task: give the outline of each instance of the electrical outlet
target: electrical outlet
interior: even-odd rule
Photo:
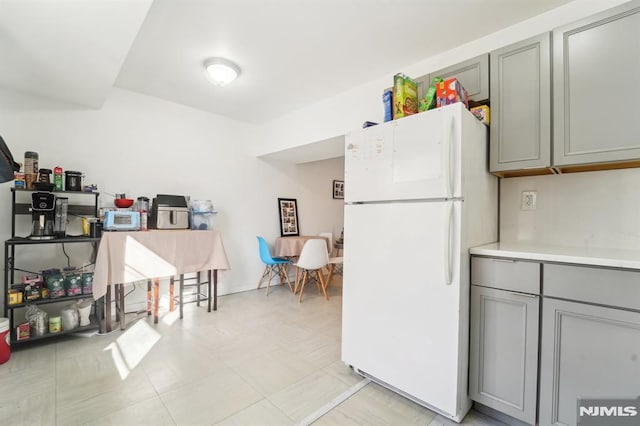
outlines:
[[[536,210],[537,200],[537,191],[523,191],[521,201],[521,210]]]

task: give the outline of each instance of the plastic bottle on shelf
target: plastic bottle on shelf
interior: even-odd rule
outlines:
[[[149,199],[146,197],[138,197],[136,205],[136,209],[140,212],[140,231],[148,231],[148,221]]]
[[[58,191],[62,191],[63,189],[63,169],[60,167],[55,167],[54,170],[54,182],[55,190]]]

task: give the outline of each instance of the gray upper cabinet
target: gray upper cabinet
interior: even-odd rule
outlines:
[[[429,75],[430,74],[427,74],[413,79],[417,83],[418,91],[418,97],[419,99],[423,99],[430,84]]]
[[[550,32],[545,34],[490,52],[490,83],[491,105],[490,136],[490,172],[512,171],[525,169],[546,168],[551,166],[551,69]]]
[[[444,79],[453,78],[457,78],[468,93],[469,100],[478,101],[482,101],[489,98],[489,55],[485,54],[449,67],[430,73],[427,82],[427,87],[432,78],[436,77],[440,77]]]
[[[640,89],[640,1],[633,1],[622,6],[555,30],[553,34],[553,53],[554,151],[554,166],[579,164],[635,160],[640,159],[640,106],[637,99]]]

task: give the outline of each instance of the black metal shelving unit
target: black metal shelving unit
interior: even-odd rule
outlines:
[[[100,325],[96,318],[91,318],[91,323],[86,326],[80,326],[71,330],[62,330],[58,332],[54,333],[47,333],[41,336],[32,336],[26,339],[16,340],[15,335],[15,330],[13,331],[12,336],[11,345],[14,345],[43,340],[46,339],[79,332],[96,330],[100,328]]]
[[[15,279],[15,254],[17,246],[27,246],[47,244],[92,243],[95,255],[100,238],[95,238],[84,236],[69,236],[65,238],[57,238],[45,240],[37,240],[16,236],[16,215],[31,215],[31,203],[16,202],[17,194],[38,192],[39,191],[11,188],[12,197],[11,208],[11,238],[5,241],[5,253],[4,258],[5,262],[4,275],[4,316],[10,318],[10,328],[11,344],[17,344],[49,338],[76,332],[94,330],[102,328],[99,304],[95,304],[94,315],[92,315],[90,325],[56,333],[48,333],[41,336],[33,336],[28,339],[17,340],[14,318],[14,310],[25,308],[27,304],[39,305],[66,302],[93,296],[87,294],[47,299],[40,299],[18,304],[9,304],[8,292]],[[93,204],[68,204],[68,214],[75,215],[90,215],[98,217],[99,209],[98,204],[99,192],[60,191],[56,191],[55,194],[94,196]]]

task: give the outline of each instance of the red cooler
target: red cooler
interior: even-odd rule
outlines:
[[[8,361],[10,357],[10,324],[8,318],[0,318],[0,365]]]

